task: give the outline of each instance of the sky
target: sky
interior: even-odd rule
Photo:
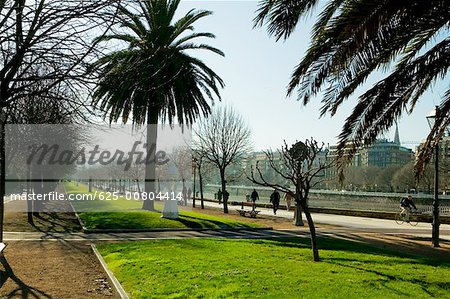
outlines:
[[[216,35],[216,40],[207,40],[208,44],[216,47],[225,52],[225,58],[212,54],[195,52],[195,56],[202,58],[207,64],[220,75],[225,82],[226,86],[221,93],[223,100],[216,105],[230,104],[247,120],[252,132],[253,149],[257,150],[274,149],[279,148],[285,140],[288,144],[311,137],[331,145],[335,144],[346,117],[350,114],[359,94],[364,88],[359,89],[338,111],[334,117],[327,115],[319,119],[320,95],[312,100],[305,108],[295,97],[286,98],[286,87],[295,65],[299,63],[308,46],[313,17],[298,24],[296,32],[286,41],[276,42],[274,38],[270,38],[264,28],[253,28],[253,20],[257,6],[257,1],[204,1],[182,0],[179,9],[179,16],[191,8],[210,10],[214,14],[195,23],[195,31],[210,32]],[[445,82],[441,81],[425,94],[410,115],[405,114],[399,121],[400,138],[404,146],[414,149],[417,144],[427,136],[429,128],[425,118],[439,101],[448,85],[448,75]],[[365,89],[384,76],[380,72],[368,78]],[[394,140],[394,128],[382,137]]]

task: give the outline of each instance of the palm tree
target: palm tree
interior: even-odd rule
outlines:
[[[198,20],[212,13],[208,11],[191,10],[178,20],[174,22],[174,15],[181,0],[142,0],[118,6],[120,28],[111,35],[100,37],[102,41],[116,40],[127,47],[109,54],[98,60],[94,65],[100,76],[100,81],[94,93],[93,105],[103,110],[111,123],[121,121],[126,124],[131,114],[133,125],[149,125],[147,131],[147,144],[155,144],[157,135],[156,128],[158,121],[173,123],[175,119],[180,124],[191,125],[199,115],[207,116],[210,112],[209,100],[220,99],[219,88],[225,87],[222,79],[202,61],[188,54],[194,50],[205,50],[224,56],[223,51],[202,43],[193,43],[196,38],[216,38],[212,33],[194,33],[193,24]],[[155,178],[155,165],[147,165],[145,192],[155,191],[154,181],[146,181]],[[146,201],[143,208],[153,210],[153,202]]]
[[[339,165],[341,169],[362,144],[371,144],[379,134],[388,130],[403,113],[412,111],[422,94],[438,79],[444,78],[448,73],[450,65],[450,38],[449,34],[450,18],[450,0],[431,0],[427,1],[415,0],[328,0],[314,24],[310,45],[305,56],[296,67],[287,88],[287,96],[297,92],[298,100],[306,104],[321,91],[324,91],[323,104],[321,115],[328,113],[334,115],[342,103],[354,93],[374,71],[381,69],[389,70],[387,76],[368,89],[359,97],[358,102],[346,121],[339,137],[340,160]],[[289,38],[296,27],[299,20],[320,3],[316,0],[264,0],[260,2],[254,26],[267,26],[268,33],[278,40]],[[423,169],[423,164],[432,154],[432,150],[444,133],[450,122],[450,88],[442,97],[439,109],[440,113],[423,149],[418,169]],[[353,144],[349,152],[348,143]]]

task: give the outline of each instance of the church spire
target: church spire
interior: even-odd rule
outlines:
[[[400,140],[399,133],[398,124],[399,123],[395,122],[396,129],[395,132],[394,143],[398,145],[401,145]]]

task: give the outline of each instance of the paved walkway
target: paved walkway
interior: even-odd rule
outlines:
[[[305,236],[309,237],[309,231],[305,229],[303,230],[222,230],[186,231],[159,231],[147,232],[125,233],[94,233],[90,234],[80,233],[51,233],[29,232],[5,232],[5,241],[38,241],[53,240],[76,241],[86,241],[93,242],[97,241],[140,240],[165,239],[196,238],[273,238],[286,237]]]
[[[291,230],[260,230],[256,231],[248,230],[233,231],[227,230],[179,231],[161,231],[126,233],[97,233],[93,234],[75,233],[16,232],[4,232],[4,241],[33,241],[54,240],[77,241],[104,241],[127,240],[139,240],[162,239],[185,238],[218,237],[235,238],[269,238],[299,236],[309,236],[309,232],[308,228],[300,228]],[[324,230],[318,229],[318,235],[336,235],[366,233],[375,233],[389,235],[406,235],[423,238],[429,238],[431,235],[431,224],[427,223],[420,223],[415,227],[408,224],[398,225],[395,221],[391,220],[327,214],[313,213],[312,215],[315,223],[335,226]],[[440,236],[442,240],[450,241],[450,225],[441,225],[440,230]],[[276,216],[291,219],[293,218],[293,211],[279,210]],[[267,215],[274,216],[272,209],[264,208],[258,208],[262,215]],[[222,205],[213,202],[205,202],[205,206],[222,209]],[[229,210],[239,209],[241,206],[229,206]]]
[[[320,224],[325,224],[337,226],[348,229],[346,231],[373,232],[395,234],[408,234],[419,237],[430,237],[432,227],[430,223],[420,223],[416,226],[412,226],[406,223],[399,225],[393,220],[389,220],[373,218],[339,215],[315,213],[311,213],[315,223]],[[450,225],[440,224],[440,237],[444,240],[450,240]],[[276,216],[293,219],[294,215],[294,211],[278,210]],[[261,210],[260,214],[274,216],[272,209],[258,207],[257,210]],[[223,206],[213,202],[204,202],[207,207],[223,208]],[[229,205],[229,210],[240,209],[240,206],[233,206]],[[250,207],[245,207],[245,209],[250,209]]]

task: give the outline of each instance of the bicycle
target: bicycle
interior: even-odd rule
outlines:
[[[409,220],[407,216],[406,210],[402,208],[399,212],[397,212],[395,220],[397,224],[401,225],[402,224],[405,222],[409,223],[412,226],[417,226],[418,224],[418,216],[420,213],[416,211],[415,212],[411,211],[409,214]]]

